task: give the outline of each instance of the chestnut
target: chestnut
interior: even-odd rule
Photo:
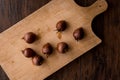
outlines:
[[[26,33],[22,39],[23,39],[28,43],[30,44],[34,42],[37,38],[36,34],[32,33],[34,32],[29,32],[27,33]]]
[[[73,33],[73,37],[74,35],[75,40],[78,40],[76,41],[83,39],[84,35],[84,31],[83,28],[80,28],[76,29]]]
[[[67,52],[69,48],[68,44],[64,42],[61,42],[57,44],[57,48],[58,52],[62,53],[66,53]]]
[[[56,24],[56,28],[58,32],[62,32],[63,31],[67,28],[67,24],[66,21],[62,20],[60,21]]]
[[[38,66],[43,64],[44,60],[42,56],[37,55],[32,58],[32,63],[37,66]]]
[[[23,55],[28,58],[33,57],[36,55],[36,52],[30,48],[25,48],[27,49],[22,50]]]
[[[51,53],[52,55],[53,49],[53,48],[51,44],[50,43],[46,43],[42,48],[42,53],[46,55],[48,57]]]

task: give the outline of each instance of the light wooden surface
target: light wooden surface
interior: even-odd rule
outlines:
[[[2,46],[1,50],[0,51],[0,63],[3,68],[6,72],[11,80],[25,80],[29,78],[31,78],[28,80],[41,80],[45,78],[56,71],[70,62],[81,55],[95,46],[101,42],[101,40],[97,37],[96,37],[92,31],[91,26],[92,19],[97,15],[101,13],[107,9],[107,4],[105,0],[99,0],[91,6],[89,7],[79,7],[78,4],[77,6],[73,0],[58,0],[54,0],[49,3],[34,13],[18,23],[11,28],[0,34],[0,39],[1,41],[0,46]],[[71,49],[68,53],[63,55],[58,53],[56,52],[58,51],[54,51],[54,54],[49,57],[42,66],[37,67],[33,65],[30,59],[26,59],[21,53],[20,51],[25,48],[27,47],[31,47],[37,52],[44,57],[45,56],[41,54],[41,48],[46,42],[50,42],[55,48],[56,46],[56,44],[61,41],[64,41],[68,43],[69,44]],[[56,23],[60,20],[65,20],[69,23],[69,27],[66,31],[62,33],[62,38],[59,40],[55,31],[54,32]],[[40,39],[33,44],[31,45],[26,44],[21,38],[26,32],[30,32],[29,31],[35,32],[39,37],[40,35]],[[80,27],[81,26],[85,29],[85,33],[86,35],[84,39],[78,42],[75,41],[72,35],[72,33],[76,28]],[[4,43],[7,43],[7,45],[4,45]]]

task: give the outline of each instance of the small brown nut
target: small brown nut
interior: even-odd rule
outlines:
[[[36,55],[36,52],[30,48],[25,48],[27,49],[22,50],[23,55],[28,58],[33,57]]]
[[[43,64],[44,60],[42,56],[37,55],[32,58],[32,62],[33,64],[38,66]]]
[[[30,44],[34,42],[35,41],[37,37],[36,34],[33,33],[33,32],[29,32],[25,34],[23,38],[26,42]]]
[[[67,52],[69,48],[68,44],[64,42],[61,42],[57,44],[57,48],[58,52],[62,53],[66,53]]]
[[[76,29],[73,33],[73,37],[74,35],[75,40],[78,40],[76,41],[83,39],[84,35],[84,31],[83,28],[80,28]]]
[[[42,49],[42,53],[46,55],[48,57],[51,53],[52,55],[53,49],[53,48],[50,43],[46,43],[43,47]]]
[[[56,25],[57,31],[60,32],[64,31],[67,27],[67,25],[66,21],[63,20],[59,21]]]

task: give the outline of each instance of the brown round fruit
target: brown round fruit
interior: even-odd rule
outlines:
[[[60,32],[64,31],[67,27],[67,25],[66,21],[63,20],[59,21],[56,25],[57,31]]]
[[[38,66],[43,64],[44,59],[43,58],[42,56],[37,55],[32,58],[32,62],[33,64]]]
[[[67,52],[69,48],[68,44],[64,42],[61,42],[57,44],[57,48],[58,52],[62,53],[66,53]]]
[[[42,49],[42,53],[46,55],[46,56],[50,56],[48,55],[52,54],[53,50],[53,48],[50,43],[48,43],[44,45]]]
[[[33,32],[29,32],[25,34],[23,38],[26,42],[30,44],[34,42],[35,41],[37,37],[36,34],[33,33]]]
[[[80,28],[76,29],[73,33],[73,37],[74,35],[75,40],[78,40],[76,41],[83,39],[84,35],[84,31],[83,28]]]
[[[30,48],[25,48],[27,49],[22,50],[23,55],[28,58],[33,57],[36,55],[36,52]]]

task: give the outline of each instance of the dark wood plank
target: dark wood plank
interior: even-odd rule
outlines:
[[[96,47],[80,57],[69,64],[46,79],[47,80],[120,80],[120,35],[119,37],[120,31],[120,9],[119,11],[120,5],[120,1],[118,0],[107,0],[109,4],[109,7],[107,11],[98,16],[93,20],[93,24],[92,26],[93,30],[97,36],[99,36],[103,41],[101,44]],[[1,32],[8,28],[17,22],[36,10],[42,6],[50,0],[0,0],[0,32]],[[86,6],[90,5],[97,0],[76,0],[76,1],[79,5]],[[7,79],[2,70],[0,70],[0,80],[7,80]]]

